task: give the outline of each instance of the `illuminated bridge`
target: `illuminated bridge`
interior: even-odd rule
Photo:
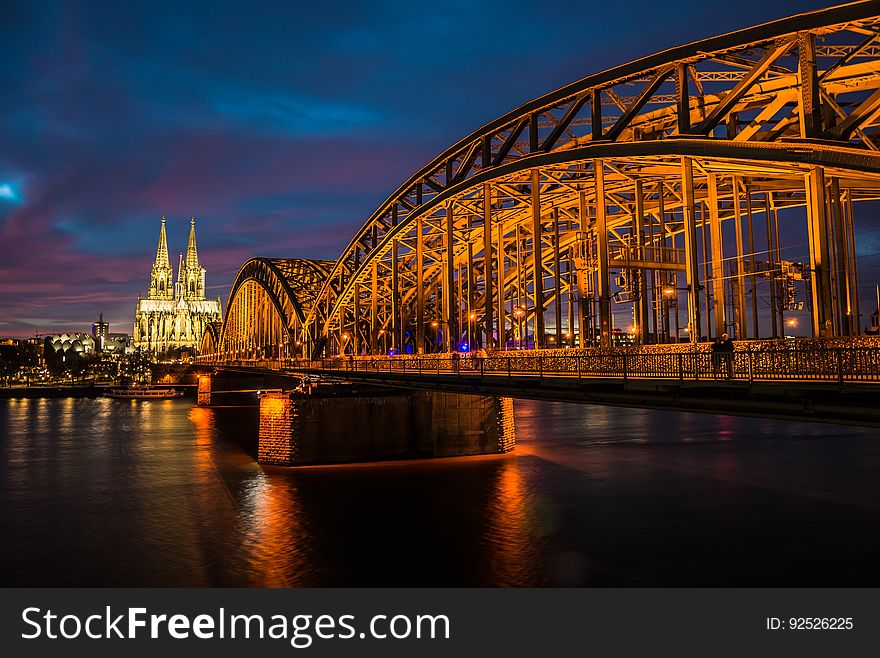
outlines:
[[[234,282],[222,324],[206,332],[199,357],[202,363],[254,368],[345,369],[337,375],[354,379],[384,370],[408,379],[464,372],[486,378],[541,377],[694,380],[714,379],[720,364],[711,360],[706,341],[728,332],[736,341],[734,364],[720,363],[721,378],[749,382],[784,379],[835,384],[876,382],[880,366],[876,338],[862,335],[874,309],[860,309],[855,229],[860,202],[880,198],[880,3],[871,0],[812,12],[677,47],[589,76],[522,105],[456,142],[404,182],[363,224],[336,261],[255,258],[245,263]],[[794,327],[813,338],[785,340]]]

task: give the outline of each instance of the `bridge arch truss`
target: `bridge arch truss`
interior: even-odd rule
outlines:
[[[513,348],[612,345],[615,308],[632,307],[632,332],[640,343],[676,340],[684,332],[693,341],[727,332],[739,338],[783,337],[786,319],[804,311],[817,337],[860,333],[853,203],[880,197],[880,3],[873,0],[812,12],[678,47],[590,76],[527,103],[458,141],[405,181],[359,229],[337,261],[325,264],[308,286],[307,304],[273,305],[289,337],[271,330],[265,339],[295,340],[314,353],[435,352],[477,347]],[[224,320],[223,336],[245,336],[255,330],[243,320]],[[282,293],[253,275],[270,299],[282,299]],[[287,299],[299,299],[298,282],[288,281]],[[248,293],[243,284],[233,289],[227,314],[234,311],[235,294]],[[804,248],[785,242],[794,233]]]
[[[294,355],[302,347],[303,323],[328,275],[332,262],[326,261],[299,259],[252,258],[243,265],[233,283],[222,325],[208,329],[203,340],[203,352],[233,358],[281,358]]]

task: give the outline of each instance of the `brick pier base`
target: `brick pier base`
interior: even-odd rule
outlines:
[[[327,463],[415,456],[448,456],[505,453],[515,448],[513,399],[439,392],[422,392],[345,396],[312,396],[291,392],[261,394],[258,458],[261,463],[287,465]]]

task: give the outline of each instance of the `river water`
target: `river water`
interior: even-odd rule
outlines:
[[[876,429],[746,418],[517,400],[517,450],[511,455],[297,468],[262,467],[255,462],[257,417],[255,408],[198,409],[191,400],[141,401],[70,399],[0,400],[0,584],[42,586],[825,586],[880,585],[880,438]]]

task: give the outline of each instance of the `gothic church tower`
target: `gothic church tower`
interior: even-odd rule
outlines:
[[[172,268],[169,262],[166,232],[166,219],[162,216],[161,226],[156,258],[152,268],[150,284],[148,294],[148,299],[155,300],[170,300],[174,298],[173,275]]]
[[[195,221],[192,217],[190,228],[188,246],[185,260],[179,273],[179,280],[183,284],[180,296],[189,301],[199,301],[205,299],[205,276],[206,270],[200,266],[197,252],[195,230]]]

